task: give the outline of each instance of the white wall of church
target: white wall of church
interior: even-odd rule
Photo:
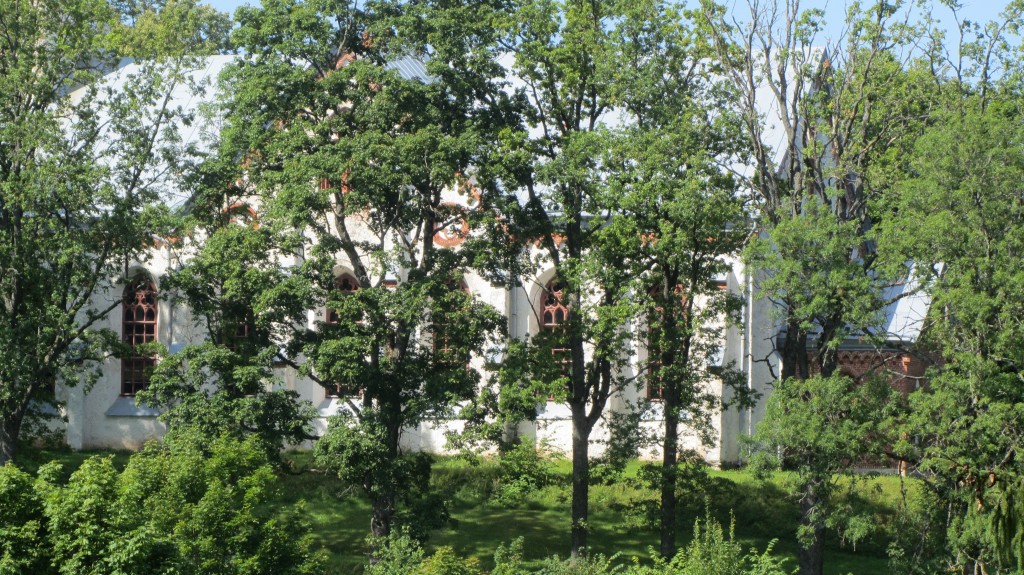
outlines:
[[[121,369],[119,359],[110,358],[102,364],[100,380],[87,392],[81,386],[66,390],[67,439],[73,448],[113,448],[137,449],[148,440],[160,437],[166,431],[155,410],[135,405],[134,397],[121,394]],[[468,288],[474,297],[505,314],[510,337],[523,338],[540,330],[539,315],[544,288],[554,275],[551,267],[542,267],[533,278],[522,278],[522,285],[511,289],[493,286],[471,272],[465,279]],[[767,391],[771,373],[764,364],[751,360],[765,357],[771,349],[771,342],[764,334],[775,333],[765,303],[748,298],[748,305],[744,308],[743,325],[728,328],[724,340],[724,359],[747,373],[748,386]],[[129,274],[146,273],[154,281],[161,296],[158,318],[158,340],[174,353],[186,345],[202,341],[201,329],[194,322],[187,308],[167,299],[168,295],[159,291],[160,278],[175,264],[174,255],[165,249],[154,249],[151,260],[130,269]],[[694,434],[682,437],[683,448],[696,450],[712,463],[733,462],[739,459],[739,436],[749,431],[762,414],[758,407],[752,410],[729,409],[712,417],[717,442],[703,446]],[[547,448],[568,454],[571,450],[572,427],[568,406],[549,401],[538,404],[538,420],[521,425],[522,436],[530,437]],[[320,417],[314,421],[315,434],[326,431],[327,418],[344,408],[345,399],[329,397],[325,389],[307,378],[298,377],[292,368],[275,368],[276,384],[297,392],[300,400],[309,402],[319,410]],[[417,428],[404,431],[402,443],[404,449],[443,452],[447,451],[446,432],[461,430],[462,422],[457,421],[427,421]],[[629,325],[623,328],[632,331],[630,360],[620,375],[630,377],[642,372],[646,361],[644,326]],[[619,391],[609,402],[608,411],[622,410],[647,396],[645,390],[633,386]],[[741,262],[733,261],[733,270],[726,279],[726,288],[737,294],[749,295]],[[592,434],[591,456],[600,456],[608,439],[608,427],[602,421]],[[120,334],[122,320],[120,307],[114,307],[104,326]],[[116,291],[125,289],[120,283],[96,297],[95,306],[109,305]],[[642,424],[655,432],[662,424],[655,410]],[[481,350],[470,363],[474,369],[482,370],[487,350]],[[311,327],[322,315],[324,310],[310,310],[308,317]],[[341,260],[336,273],[351,273],[352,267],[348,261]],[[643,457],[660,458],[660,449],[651,448],[644,451]],[[718,396],[723,393],[721,382],[713,381],[707,383]]]

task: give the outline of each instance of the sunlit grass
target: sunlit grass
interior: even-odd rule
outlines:
[[[529,492],[513,503],[497,501],[499,471],[494,461],[484,460],[474,465],[458,459],[442,458],[434,465],[433,485],[449,498],[453,523],[432,533],[427,547],[452,546],[459,555],[478,558],[485,569],[492,567],[495,548],[522,536],[527,561],[534,564],[555,554],[565,556],[569,548],[570,469],[566,461],[552,463],[555,482]],[[734,520],[736,536],[741,544],[763,550],[773,538],[779,540],[774,553],[790,557],[795,567],[797,505],[786,493],[787,474],[779,473],[763,482],[745,470],[711,470],[699,489],[680,492],[678,532],[681,546],[688,542],[694,521],[704,515],[705,505],[725,526]],[[335,476],[315,470],[308,453],[287,453],[291,469],[281,474],[280,490],[272,504],[283,512],[302,502],[317,545],[329,552],[331,574],[358,574],[366,562],[371,507],[358,488],[342,484]],[[610,485],[593,485],[590,492],[591,551],[607,555],[620,554],[620,562],[647,561],[658,542],[656,492],[638,483],[637,476],[641,463],[630,463],[623,478]],[[855,550],[849,543],[842,545],[836,532],[829,532],[826,555],[826,574],[856,574],[887,573],[886,531],[901,495],[901,486],[913,491],[915,484],[911,479],[903,484],[897,476],[860,477],[854,494],[845,500],[860,512],[871,514],[884,531],[857,543]],[[22,465],[32,471],[45,461],[56,459],[62,463],[67,476],[92,453],[47,450],[24,457]],[[127,461],[128,453],[112,453],[121,466]]]

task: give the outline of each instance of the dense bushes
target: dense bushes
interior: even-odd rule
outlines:
[[[131,457],[124,471],[118,471],[110,457],[91,457],[62,484],[57,480],[61,469],[56,463],[43,466],[35,478],[13,466],[0,467],[0,574],[99,574],[146,575],[162,573],[187,574],[303,575],[322,572],[323,557],[311,551],[310,540],[299,520],[300,508],[283,520],[275,517],[276,510],[265,509],[276,480],[260,446],[254,440],[241,441],[215,440],[205,452],[188,442],[162,446],[153,444]]]

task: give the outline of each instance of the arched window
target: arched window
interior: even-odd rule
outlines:
[[[236,224],[259,229],[259,217],[256,211],[250,206],[243,202],[239,201],[231,204],[224,209],[224,214],[227,219],[228,223]]]
[[[126,345],[133,347],[156,341],[158,313],[156,288],[149,278],[142,277],[125,287],[122,307],[122,340]],[[152,356],[134,355],[121,359],[121,395],[134,395],[148,386],[150,374],[157,361]]]
[[[360,289],[358,281],[351,274],[344,274],[335,278],[335,293],[342,295],[348,295],[353,294]],[[325,319],[326,323],[337,324],[339,321],[337,310],[327,308]]]
[[[564,289],[557,281],[552,281],[547,284],[543,293],[542,324],[542,329],[559,329],[562,324],[568,319],[569,313],[569,309],[563,302]]]
[[[542,293],[541,310],[541,330],[547,333],[552,340],[552,354],[558,362],[563,363],[563,371],[567,371],[570,358],[570,351],[565,345],[565,325],[570,315],[570,310],[564,301],[564,287],[558,282],[553,280],[546,285]]]
[[[360,288],[359,284],[355,277],[349,274],[344,274],[335,278],[334,297],[337,298],[356,293]],[[360,395],[362,390],[359,386],[350,384],[344,384],[339,382],[331,384],[327,387],[327,393],[328,397],[339,397]],[[341,321],[336,309],[327,308],[325,320],[327,324],[337,324]]]

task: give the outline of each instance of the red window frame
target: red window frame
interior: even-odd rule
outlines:
[[[131,348],[156,341],[158,331],[158,312],[157,291],[152,281],[147,278],[129,284],[125,289],[122,302],[122,342]],[[121,359],[121,395],[132,396],[148,387],[152,370],[157,363],[153,356],[133,355]]]
[[[354,276],[346,273],[335,278],[334,283],[334,290],[343,295],[352,295],[359,291],[360,285]],[[339,383],[332,383],[328,385],[326,392],[328,397],[350,397],[362,395],[362,388],[354,385],[346,385]],[[325,315],[325,322],[329,324],[338,324],[340,320],[337,311],[327,308]]]
[[[541,304],[540,329],[551,334],[553,338],[565,333],[565,326],[571,315],[571,310],[564,300],[564,286],[556,280],[551,280],[546,285],[541,295]],[[554,361],[558,364],[563,375],[569,375],[571,359],[570,349],[566,347],[553,347],[551,351]],[[554,396],[549,396],[548,400],[554,400]]]

